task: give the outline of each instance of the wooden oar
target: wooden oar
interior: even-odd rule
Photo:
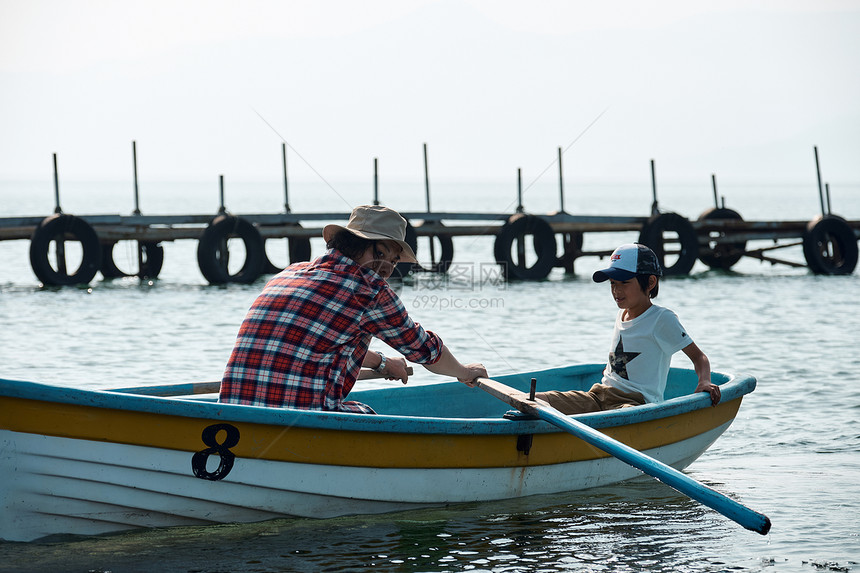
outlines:
[[[153,386],[132,387],[113,389],[109,390],[113,392],[163,397],[182,396],[217,393],[220,391],[221,381],[213,381],[209,382],[203,382]],[[383,378],[385,376],[370,369],[361,369],[357,380],[367,380]],[[407,367],[407,374],[412,376],[413,372],[412,367]]]
[[[523,413],[537,417],[550,423],[674,488],[678,491],[726,516],[746,528],[764,535],[770,530],[771,524],[769,518],[718,492],[702,484],[683,473],[576,420],[547,405],[535,401],[526,394],[492,379],[478,378],[474,384],[482,390],[512,406]]]

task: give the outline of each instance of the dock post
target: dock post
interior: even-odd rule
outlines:
[[[379,205],[378,192],[378,158],[374,158],[374,194],[373,205]]]
[[[430,194],[429,173],[427,145],[427,144],[426,141],[423,145],[424,166],[425,184],[425,189],[426,209],[428,213],[431,212]]]
[[[55,152],[53,155],[54,181],[55,201],[55,206],[54,213],[59,214],[63,212],[60,206],[59,192],[58,173],[57,159],[57,155]]]
[[[288,179],[287,174],[287,156],[286,143],[282,143],[283,172],[284,182],[284,189],[285,203],[284,205],[286,213],[290,213],[291,209],[289,203]]]
[[[650,162],[651,168],[652,190],[652,198],[651,215],[657,215],[659,211],[658,206],[656,183],[655,160],[651,158]]]
[[[714,201],[715,208],[720,208],[718,197],[717,185],[716,178],[715,174],[712,174],[712,185]]]
[[[220,214],[226,213],[225,201],[224,196],[224,178],[223,174],[219,176],[219,186],[220,204],[218,212]]]
[[[56,239],[55,244],[55,251],[57,262],[58,273],[64,276],[68,274],[66,263],[64,244],[64,237],[61,233]],[[61,214],[62,210],[60,206],[58,177],[57,154],[53,153],[54,179],[55,201],[54,214]]]
[[[565,213],[564,200],[563,169],[562,166],[562,156],[563,152],[562,147],[558,147],[558,155],[559,177],[560,208],[560,212]]]
[[[819,156],[817,146],[814,146],[814,153],[816,166],[817,178],[819,193],[820,203],[822,215],[826,215],[825,208],[823,191],[822,184],[820,165],[819,160]]]
[[[139,197],[138,174],[137,168],[136,147],[136,141],[132,140],[133,160],[133,168],[134,190],[134,203],[135,207],[133,211],[133,215],[140,215],[141,213],[139,206]]]
[[[426,208],[427,214],[431,212],[430,192],[429,175],[429,169],[427,145],[426,141],[423,145],[424,168],[425,184],[425,194]],[[430,262],[432,267],[436,267],[435,244],[434,238],[432,235],[428,237],[430,253]]]
[[[521,168],[518,168],[517,172],[518,176],[518,192],[517,190],[518,204],[516,210],[517,213],[524,213],[524,207],[522,201],[522,187]]]
[[[581,250],[583,238],[583,232],[567,232],[561,233],[563,254],[559,259],[560,265],[567,273],[574,274],[574,262],[581,254]],[[563,148],[558,146],[559,189],[560,205],[560,209],[559,213],[566,213],[564,201],[563,167],[562,163]]]

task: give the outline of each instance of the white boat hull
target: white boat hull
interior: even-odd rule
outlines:
[[[591,488],[641,476],[640,471],[612,457],[539,466],[499,468],[376,468],[293,463],[256,459],[238,459],[227,481],[200,480],[191,475],[187,452],[131,445],[0,431],[0,483],[4,483],[0,505],[3,509],[0,538],[12,541],[30,541],[62,531],[90,535],[133,528],[257,521],[289,516],[322,518],[346,515],[380,513],[463,502],[486,501]],[[685,440],[644,451],[649,455],[680,470],[694,461],[726,430],[731,421]]]

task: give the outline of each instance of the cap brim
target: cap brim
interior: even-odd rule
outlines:
[[[323,238],[328,243],[334,236],[338,232],[343,230],[362,238],[370,240],[383,240],[396,242],[402,249],[400,258],[400,262],[418,263],[414,252],[410,245],[404,241],[400,240],[384,235],[373,233],[369,233],[358,231],[334,224],[329,224],[324,227],[323,232]]]
[[[617,268],[610,268],[597,271],[593,274],[593,282],[604,282],[611,279],[621,281],[626,281],[635,277],[637,273]]]

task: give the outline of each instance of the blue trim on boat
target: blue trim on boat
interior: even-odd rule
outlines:
[[[60,387],[37,383],[0,379],[0,395],[49,402],[205,419],[334,430],[444,434],[514,434],[559,432],[558,428],[542,420],[508,420],[501,417],[509,407],[477,389],[469,388],[459,382],[355,391],[349,398],[368,403],[382,414],[374,415],[285,409],[225,404],[193,398],[145,396],[100,390]],[[575,416],[578,420],[594,428],[613,427],[663,418],[709,407],[711,402],[705,392],[690,396],[696,385],[695,371],[672,368],[666,394],[673,397],[661,403]],[[501,382],[527,393],[531,378],[538,378],[537,390],[587,388],[599,379],[604,365],[592,364],[554,368],[535,372],[494,377]],[[732,375],[713,373],[712,380],[721,386],[723,402],[727,402],[754,391],[756,379],[746,374]],[[413,403],[411,415],[385,415],[386,404],[403,405]],[[446,417],[445,412],[463,411],[474,412],[478,417]]]

